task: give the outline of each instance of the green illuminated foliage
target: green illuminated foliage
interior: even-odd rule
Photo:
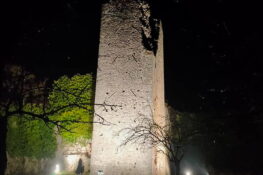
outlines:
[[[91,138],[92,124],[87,122],[92,122],[93,106],[92,101],[93,103],[93,93],[94,95],[93,86],[93,82],[92,75],[89,74],[85,75],[76,75],[70,78],[66,76],[63,76],[56,81],[55,81],[53,85],[53,89],[49,96],[49,103],[52,108],[59,108],[63,106],[70,106],[65,108],[57,113],[50,118],[61,121],[61,125],[67,129],[61,129],[61,134],[65,142],[75,142],[77,139],[82,138],[88,139]]]
[[[22,98],[17,98],[14,95],[14,99],[24,99],[22,103],[15,102],[8,106],[9,113],[15,113],[8,117],[8,129],[6,142],[8,155],[15,157],[23,157],[46,158],[54,156],[57,146],[54,126],[59,126],[60,133],[65,142],[75,142],[78,140],[91,138],[92,128],[93,100],[93,82],[92,75],[88,74],[86,75],[76,75],[70,78],[66,76],[62,76],[58,80],[54,81],[52,89],[49,92],[48,99],[44,98],[44,88],[35,88],[39,87],[39,83],[26,83],[20,86],[23,91],[20,93],[14,90],[18,97],[24,97]]]
[[[53,157],[56,150],[56,139],[52,129],[46,126],[44,122],[40,120],[28,120],[27,117],[20,117],[14,116],[9,119],[8,122],[7,146],[7,150],[10,156],[17,157],[24,157],[44,158]]]

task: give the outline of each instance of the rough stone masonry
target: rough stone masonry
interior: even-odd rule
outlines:
[[[99,121],[105,124],[94,124],[92,142],[91,165],[91,175],[103,174],[106,175],[141,175],[164,174],[169,174],[169,167],[168,162],[165,156],[158,153],[148,145],[129,144],[124,146],[122,144],[126,137],[125,128],[131,127],[136,125],[140,117],[150,118],[162,123],[162,116],[165,115],[164,95],[163,62],[163,39],[160,21],[152,17],[150,5],[146,1],[140,0],[112,0],[103,4],[102,9],[100,39],[96,86],[95,103],[102,104],[115,105],[111,106],[95,105],[94,122]]]

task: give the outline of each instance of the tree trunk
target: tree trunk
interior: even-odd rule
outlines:
[[[176,171],[176,175],[180,175],[180,161],[176,161],[175,164]]]
[[[5,172],[7,165],[7,161],[6,148],[6,144],[7,128],[7,118],[2,116],[0,116],[0,175],[4,175],[5,173]]]

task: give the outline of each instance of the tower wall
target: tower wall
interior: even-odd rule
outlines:
[[[125,141],[126,135],[125,128],[129,128],[137,125],[137,119],[141,117],[153,118],[153,97],[154,73],[156,64],[156,53],[154,50],[154,44],[150,43],[150,48],[146,46],[149,38],[151,38],[151,29],[148,22],[150,15],[149,6],[146,2],[131,0],[116,0],[103,4],[102,10],[99,53],[98,63],[96,85],[95,104],[105,104],[103,105],[95,105],[94,122],[103,122],[103,124],[94,124],[93,129],[91,163],[91,175],[97,175],[99,171],[106,175],[152,175],[154,170],[153,157],[153,150],[148,146],[133,144],[121,145]]]
[[[156,123],[163,128],[168,126],[168,121],[165,102],[165,98],[164,77],[164,63],[163,42],[163,34],[162,27],[160,27],[158,42],[158,50],[156,55],[153,75],[153,119],[155,123]],[[156,175],[169,175],[171,174],[169,160],[167,156],[167,155],[163,153],[168,151],[166,149],[163,145],[160,144],[153,148],[153,174]]]

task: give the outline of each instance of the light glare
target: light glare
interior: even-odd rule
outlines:
[[[53,172],[58,173],[59,173],[60,169],[59,164],[56,164],[55,171]]]
[[[191,171],[189,170],[187,170],[185,174],[188,175],[192,175]]]
[[[80,157],[79,155],[68,155],[65,160],[66,169],[69,171],[75,171],[76,167],[77,167],[77,163]]]

